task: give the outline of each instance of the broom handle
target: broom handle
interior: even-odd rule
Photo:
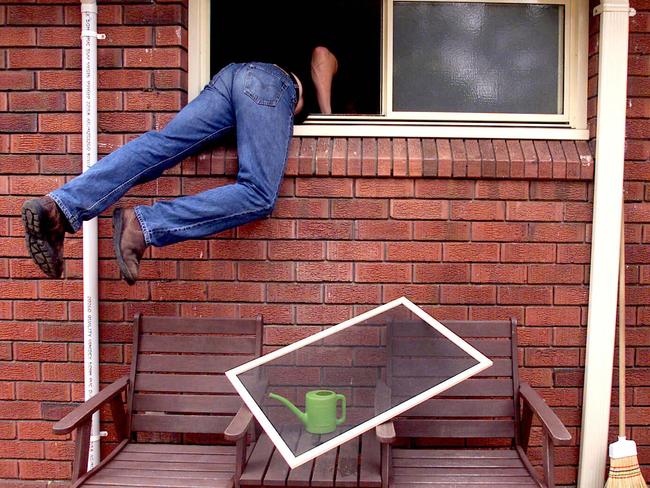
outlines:
[[[625,246],[624,221],[622,215],[620,238],[619,271],[619,342],[618,346],[619,356],[619,437],[625,437],[625,411],[626,407],[625,396],[625,306]]]

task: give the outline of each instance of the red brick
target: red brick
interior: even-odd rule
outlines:
[[[357,238],[361,240],[409,240],[412,236],[412,225],[410,222],[389,220],[375,221],[357,221]]]
[[[439,243],[419,242],[390,242],[386,244],[386,259],[389,261],[428,261],[438,261],[442,258],[441,246]]]
[[[142,68],[146,67],[153,68],[167,68],[182,67],[181,49],[176,48],[149,48],[145,49],[139,48],[124,48],[124,66],[128,68]]]
[[[498,303],[508,305],[518,304],[525,305],[551,305],[553,302],[553,288],[550,286],[498,286]]]
[[[304,326],[298,327],[294,326],[284,327],[265,326],[264,331],[265,335],[264,344],[271,345],[284,345],[295,342],[308,336],[320,331],[319,327]]]
[[[43,5],[38,6],[12,5],[7,7],[7,20],[8,24],[32,25],[54,25],[63,23],[63,8],[59,6]]]
[[[148,113],[121,113],[103,112],[99,114],[98,123],[100,130],[108,132],[115,132],[122,133],[127,132],[142,133],[152,129],[152,114]]]
[[[14,460],[0,460],[0,477],[5,478],[18,478],[18,462]]]
[[[391,200],[391,217],[397,219],[423,219],[427,220],[446,219],[449,217],[449,205],[447,201],[441,200],[423,200],[412,199],[408,200]]]
[[[350,306],[346,305],[296,305],[296,322],[300,324],[307,324],[311,325],[316,324],[335,324],[340,323],[350,318],[352,310]]]
[[[128,26],[101,26],[101,32],[106,35],[106,39],[98,41],[100,46],[151,46],[153,38],[153,29],[149,26],[138,27]],[[161,44],[156,45],[165,45]]]
[[[418,177],[423,175],[423,160],[421,140],[418,138],[408,138],[407,141],[408,167],[408,174],[414,177]]]
[[[268,244],[268,257],[272,260],[320,260],[324,258],[324,244],[319,242],[307,241],[270,241]]]
[[[181,5],[157,5],[128,5],[124,7],[124,24],[160,25],[171,24],[182,24],[186,22],[184,11]]]
[[[495,262],[499,260],[499,244],[495,243],[443,243],[443,260],[455,262],[461,261],[474,262]]]
[[[296,181],[296,196],[303,197],[352,197],[352,179],[330,178],[301,178]]]
[[[36,29],[29,27],[10,27],[4,26],[0,34],[0,45],[5,47],[16,46],[32,46],[36,44]]]
[[[241,318],[253,318],[262,315],[264,318],[264,324],[288,324],[293,323],[294,319],[292,306],[284,304],[242,304],[240,306]]]
[[[358,197],[383,198],[401,198],[413,196],[414,190],[413,181],[408,179],[357,179],[355,183],[355,195]]]
[[[415,196],[419,198],[433,198],[456,199],[461,199],[472,198],[474,195],[474,184],[471,180],[449,179],[423,179],[415,181]]]
[[[205,300],[207,297],[207,291],[204,283],[188,282],[170,282],[168,283],[151,283],[151,296],[153,300],[160,301],[168,301],[173,300],[188,301]]]
[[[210,258],[214,259],[235,260],[257,260],[265,258],[265,243],[261,241],[245,240],[241,239],[233,240],[220,240],[209,242],[210,248]]]
[[[65,98],[63,93],[41,92],[15,92],[9,94],[9,106],[12,111],[40,112],[47,111],[63,111],[65,108]]]
[[[563,284],[582,283],[584,276],[582,265],[577,265],[563,264],[559,265],[551,264],[537,264],[528,266],[528,283],[550,283]]]
[[[201,259],[206,257],[208,252],[208,242],[203,240],[191,240],[160,248],[152,248],[152,258],[157,259],[178,259],[182,260]]]
[[[499,222],[472,222],[471,229],[472,239],[476,241],[522,241],[527,239],[528,235],[528,229],[526,224],[507,223]]]
[[[42,479],[46,475],[48,479],[63,480],[69,479],[71,475],[71,467],[69,462],[61,461],[47,461],[25,460],[19,461],[19,466],[21,479]]]
[[[347,164],[347,175],[352,176],[358,176],[362,174],[361,161],[361,140],[358,138],[349,138],[348,141]],[[339,139],[335,139],[335,149],[336,147],[336,141]]]
[[[63,114],[43,114],[39,115],[39,128],[41,133],[63,133],[80,132],[82,127],[81,114],[77,113],[67,113]]]
[[[476,285],[449,285],[445,284],[440,287],[440,304],[491,304],[496,303],[496,289],[494,286]]]
[[[519,243],[503,243],[501,249],[502,262],[544,262],[551,263],[555,261],[555,244],[541,244]]]
[[[377,261],[382,259],[383,253],[383,244],[380,242],[343,242],[329,242],[327,245],[328,249],[327,254],[327,259],[335,261]]]
[[[381,299],[381,287],[378,285],[341,284],[340,284],[325,285],[325,303],[342,303],[355,304],[380,303]]]
[[[100,70],[98,74],[98,87],[101,89],[146,89],[151,88],[151,71],[147,70],[124,69],[122,70]]]
[[[452,163],[453,159],[451,151],[450,141],[446,139],[436,139],[435,142],[437,153],[438,172],[438,176],[443,177],[448,177],[452,175]]]
[[[34,73],[30,71],[5,71],[0,73],[0,86],[7,87],[4,89],[19,90],[28,90],[34,88]]]
[[[334,199],[331,205],[333,219],[386,219],[388,216],[388,210],[389,202],[385,200],[359,199]]]
[[[562,203],[548,202],[507,202],[506,217],[508,220],[521,221],[558,221],[562,220],[563,212],[563,207]]]
[[[16,384],[16,398],[20,400],[36,400],[59,401],[70,401],[70,385],[65,383],[52,383],[48,382],[44,383],[28,382],[20,382]]]
[[[426,304],[439,302],[439,286],[428,284],[420,285],[400,284],[398,285],[384,285],[382,301],[385,303],[403,296],[415,303]]]
[[[414,269],[414,281],[422,283],[464,283],[470,281],[470,264],[428,263],[426,264],[415,264]]]
[[[329,214],[329,208],[328,201],[324,199],[294,198],[279,198],[273,210],[273,217],[278,218],[296,218],[294,219],[305,218],[309,219],[312,218],[328,218]]]
[[[172,111],[177,112],[181,107],[181,93],[173,91],[155,91],[151,92],[128,92],[124,94],[124,109],[127,111]]]
[[[342,281],[346,282],[352,280],[352,263],[308,262],[305,263],[297,263],[296,268],[297,281],[310,281],[314,282],[329,281]]]
[[[417,240],[456,241],[465,241],[470,239],[470,234],[471,224],[467,222],[414,222],[414,238]]]
[[[61,50],[57,49],[36,49],[32,48],[26,49],[20,49],[7,49],[8,68],[17,69],[50,68],[59,68],[63,67],[63,58]]]
[[[35,419],[39,419],[41,416],[40,404],[35,401],[0,401],[0,419],[16,419],[20,420]]]
[[[362,282],[382,282],[391,283],[410,282],[412,275],[411,265],[405,264],[380,263],[357,263],[355,271],[355,281]]]
[[[530,236],[531,240],[542,242],[580,242],[584,240],[585,236],[585,226],[581,224],[549,223],[531,223],[529,226]]]
[[[267,302],[273,302],[296,303],[322,303],[322,293],[320,284],[290,283],[269,283],[267,286]]]
[[[552,326],[576,326],[580,324],[580,307],[528,307],[526,311],[526,325],[533,326],[547,325]]]
[[[297,226],[297,237],[300,239],[352,239],[353,227],[351,221],[314,220],[300,220]]]
[[[218,282],[208,284],[208,299],[212,301],[241,302],[260,302],[264,301],[264,284],[260,283],[238,283]]]
[[[261,219],[241,226],[237,228],[237,235],[239,238],[272,239],[288,239],[296,237],[294,222],[289,220],[271,219]]]
[[[525,352],[525,362],[526,366],[540,366],[559,367],[563,366],[568,367],[579,365],[579,350],[575,348],[527,348]]]
[[[524,199],[528,198],[528,187],[529,185],[527,181],[520,181],[514,180],[510,181],[492,180],[478,180],[476,183],[476,198],[485,199],[510,200],[515,199]]]
[[[238,279],[246,281],[293,281],[294,277],[294,269],[291,263],[277,262],[241,262],[238,266]]]
[[[587,244],[559,244],[557,250],[557,263],[577,263],[588,264],[590,260],[591,245]]]
[[[505,218],[505,206],[503,202],[495,201],[451,201],[451,218],[455,220],[501,220]]]
[[[42,373],[44,381],[71,382],[82,382],[84,377],[83,368],[83,363],[42,363]]]
[[[489,305],[487,306],[471,306],[470,309],[469,320],[508,320],[514,317],[519,322],[523,321],[524,313],[524,307],[510,307],[500,306],[496,307]],[[519,341],[520,346],[523,344]]]
[[[31,322],[0,322],[0,340],[36,340],[38,337],[38,324]]]
[[[42,343],[26,342],[24,343],[14,343],[14,354],[16,360],[29,361],[67,361],[67,349],[65,344],[51,343]]]
[[[478,283],[522,283],[526,282],[526,266],[515,264],[473,264],[471,268],[471,281]]]

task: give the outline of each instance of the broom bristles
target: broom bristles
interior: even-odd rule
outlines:
[[[637,456],[627,456],[629,457],[615,458],[610,459],[610,466],[608,478],[605,488],[647,488],[647,485],[642,475],[638,461]]]

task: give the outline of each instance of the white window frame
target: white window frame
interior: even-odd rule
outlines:
[[[469,138],[552,139],[564,139],[585,140],[590,138],[587,120],[588,35],[589,13],[589,0],[383,0],[383,41],[381,102],[382,115],[330,115],[311,115],[307,122],[294,128],[294,136],[363,137],[424,137]],[[392,69],[393,1],[462,2],[551,4],[564,5],[563,79],[563,114],[511,114],[471,113],[394,112],[388,107],[392,92]],[[190,99],[194,98],[209,80],[210,66],[210,0],[189,0],[188,83],[188,94]]]

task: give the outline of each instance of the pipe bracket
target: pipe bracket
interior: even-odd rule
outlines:
[[[596,16],[601,14],[605,12],[626,12],[630,17],[634,17],[636,14],[636,9],[632,8],[621,6],[608,5],[604,6],[602,4],[597,6],[593,10],[593,15]]]
[[[99,40],[103,40],[107,38],[105,34],[101,34],[94,31],[88,30],[82,30],[81,33],[81,38],[88,37],[93,37]]]

